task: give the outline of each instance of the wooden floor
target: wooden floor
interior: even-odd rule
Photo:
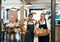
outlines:
[[[56,25],[55,32],[55,40],[56,42],[60,42],[60,25],[59,27],[57,26]]]

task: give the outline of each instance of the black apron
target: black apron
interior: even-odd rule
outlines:
[[[49,34],[46,36],[39,36],[38,38],[38,42],[49,42]],[[39,28],[49,29],[47,27],[46,19],[45,21],[45,24],[40,24],[39,22]]]
[[[28,32],[26,32],[25,37],[25,41],[23,42],[33,42],[34,40],[34,32],[33,34],[34,28],[34,23],[32,24],[28,24],[27,22],[27,28]]]

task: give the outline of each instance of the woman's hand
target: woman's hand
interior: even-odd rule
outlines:
[[[22,27],[21,28],[22,32],[27,32],[27,30],[24,26]]]

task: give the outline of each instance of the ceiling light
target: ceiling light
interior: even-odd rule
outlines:
[[[31,3],[27,3],[26,5],[33,5]]]
[[[27,3],[26,6],[27,7],[29,7],[33,5],[31,3]]]

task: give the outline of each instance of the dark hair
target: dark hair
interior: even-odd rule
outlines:
[[[41,13],[41,15],[46,15],[43,13]]]
[[[43,13],[40,14],[45,16],[45,14]],[[46,18],[45,19],[46,21]],[[41,20],[41,19],[40,18],[40,20]]]
[[[51,16],[49,16],[48,19],[51,19]]]
[[[28,17],[31,15],[32,17],[33,15],[34,14],[29,14]]]
[[[1,23],[3,23],[3,19],[1,19]]]

